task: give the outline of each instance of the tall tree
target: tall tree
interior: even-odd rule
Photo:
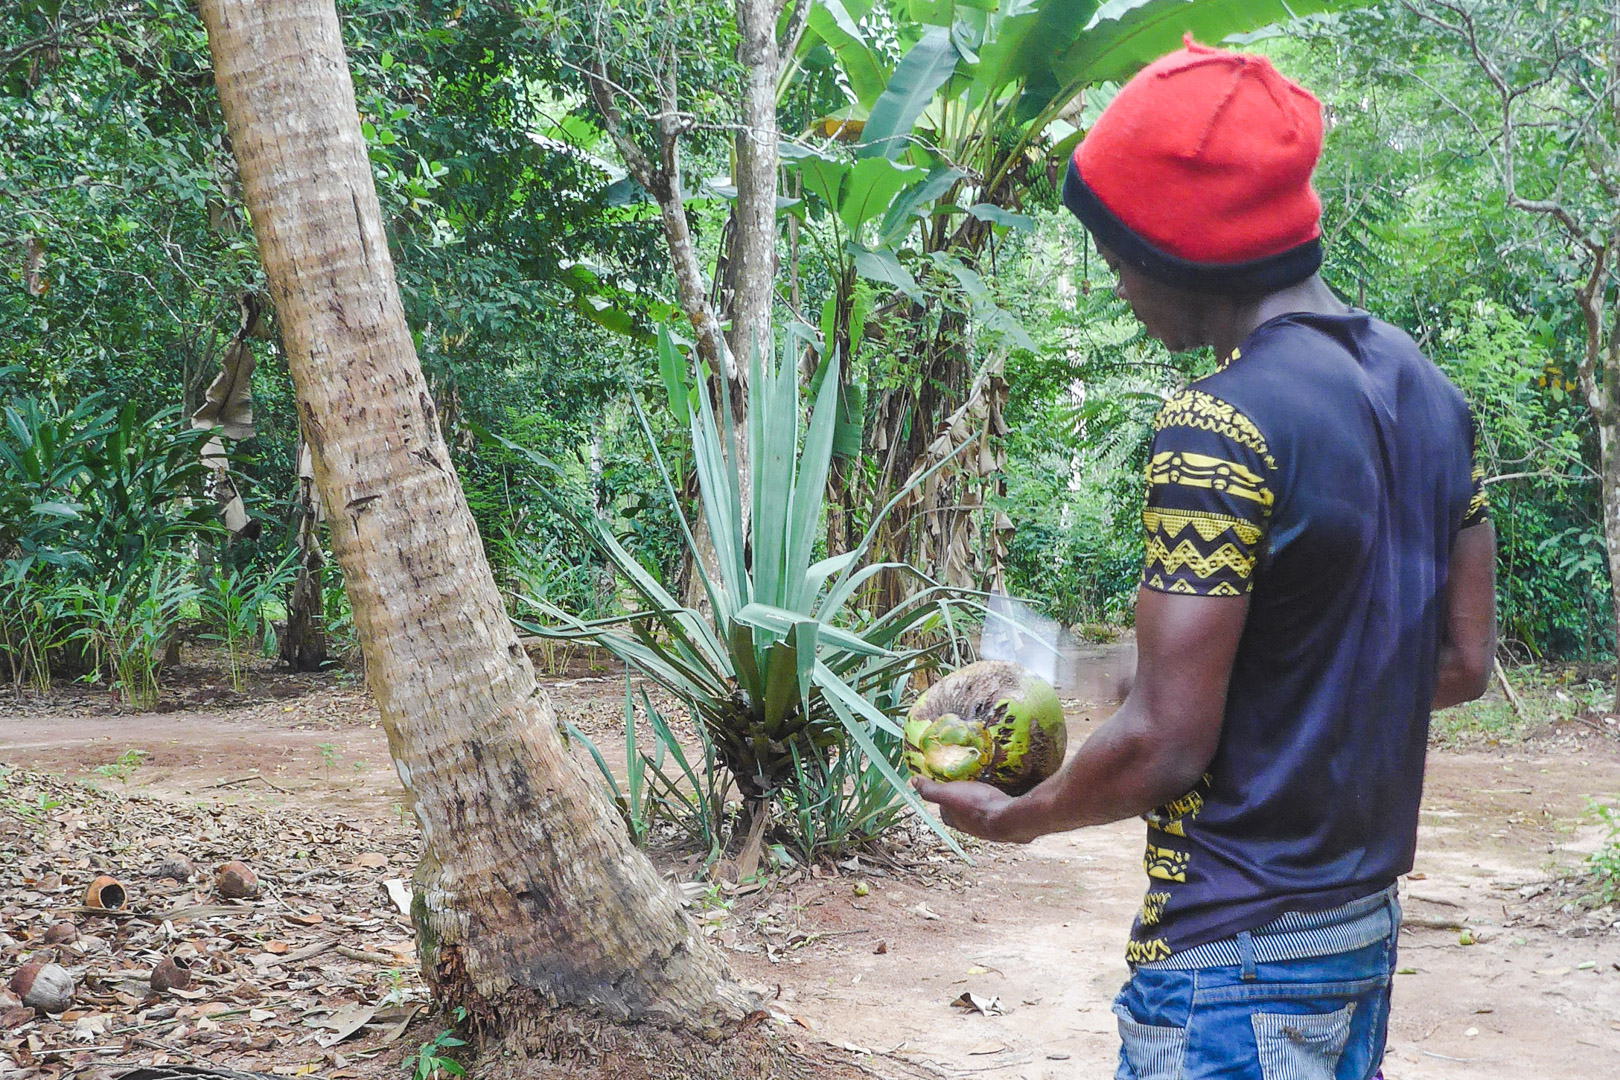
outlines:
[[[735,1075],[745,1060],[758,1075],[797,1075],[802,1068],[784,1046],[738,1025],[753,1006],[645,857],[633,848],[604,799],[561,745],[551,708],[505,613],[446,447],[401,307],[332,0],[202,0],[215,76],[260,255],[279,319],[321,495],[335,517],[331,531],[396,768],[409,793],[424,843],[413,908],[425,976],[441,1004],[464,1006],[478,1027],[592,1059],[590,1075],[696,1076]],[[647,1020],[636,1039],[613,1039],[606,1027]],[[699,1032],[735,1036],[712,1044]]]
[[[815,0],[796,0],[786,21],[781,0],[736,0],[728,21],[719,3],[696,3],[687,7],[653,4],[629,18],[601,0],[581,0],[562,21],[583,57],[570,65],[579,72],[602,124],[631,177],[657,203],[681,312],[693,330],[697,355],[724,387],[736,429],[746,430],[747,374],[752,348],[771,349],[777,232],[778,127],[776,108],[781,67]],[[712,283],[706,278],[687,204],[692,195],[685,178],[686,143],[712,126],[733,131],[731,177],[735,193]],[[696,525],[696,554],[713,574],[715,566],[707,522],[700,517]],[[741,441],[731,447],[745,491],[751,466]],[[698,576],[687,567],[685,593],[688,604],[702,607]],[[722,41],[735,40],[734,56],[723,59],[713,53],[716,33]],[[733,100],[723,91],[739,75],[744,90]],[[694,27],[707,36],[693,40]]]
[[[1559,3],[1526,5],[1495,0],[1403,0],[1403,6],[1422,24],[1451,39],[1478,74],[1461,101],[1442,95],[1445,104],[1461,117],[1498,174],[1506,206],[1554,226],[1548,242],[1563,245],[1568,257],[1567,293],[1578,312],[1583,336],[1576,360],[1576,381],[1596,435],[1614,623],[1620,641],[1620,3],[1615,0],[1563,0]],[[1620,683],[1617,679],[1615,708],[1620,711]]]

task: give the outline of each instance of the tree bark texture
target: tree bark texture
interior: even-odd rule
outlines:
[[[740,127],[736,139],[736,201],[734,210],[735,230],[731,254],[735,287],[731,308],[730,346],[743,371],[754,348],[771,348],[777,230],[776,217],[778,159],[777,82],[780,65],[776,33],[779,4],[774,0],[736,0],[736,19],[740,39],[738,57],[747,72]]]
[[[1620,215],[1616,216],[1608,241],[1593,253],[1593,264],[1587,280],[1576,289],[1576,300],[1582,315],[1584,331],[1584,356],[1577,373],[1577,380],[1599,439],[1599,463],[1602,488],[1603,524],[1612,600],[1611,614],[1616,632],[1620,636],[1620,298],[1612,305],[1605,302],[1614,265],[1620,262]],[[1620,679],[1617,679],[1613,709],[1620,712]]]
[[[698,934],[648,860],[629,843],[604,795],[563,748],[550,705],[508,620],[445,445],[399,299],[332,0],[201,0],[220,98],[283,337],[320,490],[391,751],[425,840],[413,911],[425,975],[442,1005],[462,1005],[485,1028],[509,1032],[539,1023],[557,1006],[578,1007],[615,1021],[645,1018],[688,1030],[719,1028],[744,1014],[752,1002],[731,982],[718,952]]]

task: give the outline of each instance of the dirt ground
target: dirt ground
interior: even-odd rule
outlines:
[[[0,1078],[13,1068],[69,1075],[109,1064],[206,1059],[288,1075],[399,1075],[396,1062],[445,1026],[427,1016],[409,960],[409,921],[392,908],[381,882],[409,875],[413,838],[375,709],[355,677],[262,674],[245,695],[231,695],[202,668],[180,673],[162,712],[130,714],[93,690],[0,701],[0,761],[13,769],[90,781],[131,801],[56,819],[71,842],[97,813],[255,823],[257,845],[339,829],[332,903],[297,905],[283,889],[279,941],[222,930],[198,933],[200,947],[270,965],[252,1003],[179,1022],[147,1001],[124,1006],[155,1034],[130,1044],[65,1022],[43,1022],[0,1045]],[[971,868],[952,862],[920,836],[903,868],[860,859],[785,872],[760,891],[693,906],[728,952],[736,976],[772,994],[777,1011],[824,1039],[892,1058],[934,1066],[943,1075],[1037,1080],[1111,1076],[1118,1043],[1109,1002],[1126,974],[1121,946],[1143,889],[1140,823],[1125,823],[1014,847],[980,846]],[[1601,716],[1542,727],[1509,744],[1441,748],[1431,753],[1416,870],[1401,886],[1407,918],[1385,1074],[1391,1080],[1620,1076],[1620,910],[1584,903],[1569,875],[1602,839],[1588,797],[1620,794],[1620,742]],[[85,856],[54,880],[42,863],[0,868],[0,928],[19,943],[0,954],[7,975],[43,920],[72,909],[94,858]],[[623,700],[618,676],[588,672],[548,683],[559,711],[590,734],[612,732]],[[321,910],[329,921],[364,931],[366,944],[307,963],[318,975],[305,980],[275,955],[319,939]],[[1107,710],[1067,701],[1073,743],[1082,740]],[[356,1001],[382,1018],[327,1047]],[[229,849],[229,829],[174,825],[174,835],[204,836],[212,853]],[[199,902],[207,887],[165,892],[174,903]],[[970,992],[990,1013],[953,1004]],[[145,754],[124,770],[117,763],[131,749]]]

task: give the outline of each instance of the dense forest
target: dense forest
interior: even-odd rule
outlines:
[[[7,400],[4,627],[14,680],[45,680],[57,642],[41,639],[40,611],[71,603],[85,581],[140,593],[154,618],[177,618],[192,587],[219,623],[271,621],[293,576],[307,497],[300,499],[297,420],[217,104],[203,30],[187,4],[158,1],[72,5],[26,0],[1,29],[0,372]],[[724,292],[730,204],[726,85],[735,73],[729,13],[698,6],[676,15],[624,4],[605,22],[583,5],[343,3],[346,43],[413,335],[488,552],[512,590],[589,616],[618,603],[612,575],[569,515],[605,515],[630,552],[668,582],[680,576],[684,547],[631,402],[638,394],[680,488],[687,468],[652,344],[657,329],[683,320],[656,204],[625,168],[587,85],[593,62],[651,79],[642,53],[679,39],[684,204],[707,290]],[[973,109],[973,87],[937,80],[927,107],[963,122],[940,127],[928,176],[855,163],[861,203],[828,192],[877,81],[915,38],[919,26],[834,4],[815,9],[777,93],[784,153],[777,340],[808,357],[830,346],[843,352],[838,451],[829,486],[828,551],[842,550],[926,455],[942,423],[989,425],[990,460],[956,469],[933,521],[913,515],[884,544],[961,586],[1006,588],[1068,625],[1116,624],[1128,616],[1139,564],[1140,461],[1156,404],[1211,364],[1208,356],[1172,356],[1139,335],[1083,233],[1055,200],[1062,141],[1108,98],[1107,82],[1054,110],[1042,131]],[[1612,120],[1587,79],[1611,15],[1598,4],[1559,4],[1546,16],[1504,5],[1482,61],[1445,21],[1399,4],[1307,19],[1256,43],[1327,102],[1331,133],[1317,181],[1325,206],[1328,281],[1346,298],[1407,329],[1471,398],[1502,544],[1499,580],[1504,653],[1518,660],[1603,661],[1614,653],[1614,619],[1602,509],[1603,444],[1594,415],[1580,288],[1612,303],[1614,268],[1587,249],[1613,211]],[[236,425],[191,430],[224,363]],[[346,641],[341,582],[322,571],[322,630]],[[229,538],[199,500],[205,489],[243,501]],[[1002,169],[964,208],[960,178],[984,161]],[[51,484],[84,460],[97,478],[67,498]],[[200,580],[188,564],[199,540],[215,562]],[[529,448],[557,466],[545,474],[501,440]],[[1507,78],[1513,107],[1505,114],[1491,79]],[[1571,224],[1528,203],[1567,203]],[[845,35],[864,16],[861,54]]]

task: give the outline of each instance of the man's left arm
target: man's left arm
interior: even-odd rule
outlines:
[[[941,783],[920,779],[915,784],[924,798],[939,804],[945,823],[986,840],[1024,843],[1045,834],[1139,816],[1186,793],[1197,785],[1218,745],[1232,666],[1249,607],[1248,596],[1203,597],[1171,594],[1144,587],[1139,589],[1136,611],[1138,659],[1135,683],[1121,708],[1088,739],[1056,774],[1023,796],[1014,798],[987,784],[972,782]]]

